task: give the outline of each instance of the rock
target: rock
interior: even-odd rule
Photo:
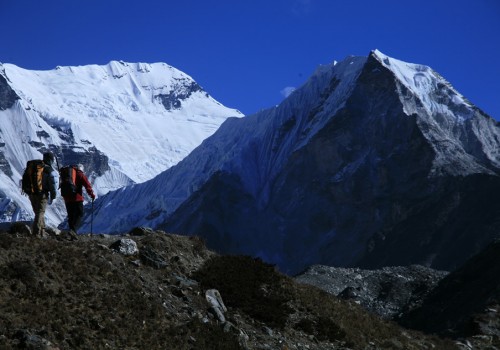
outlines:
[[[43,350],[58,350],[59,348],[54,346],[51,342],[36,334],[32,334],[29,330],[20,330],[14,335],[20,342],[20,348],[30,349]]]
[[[222,300],[222,298],[218,290],[214,289],[210,289],[205,292],[206,299],[209,303],[211,307],[211,309],[222,323],[225,323],[226,321],[224,314],[227,310]]]
[[[166,260],[158,253],[151,248],[150,247],[146,247],[142,249],[141,248],[140,257],[141,261],[145,264],[154,268],[158,269],[165,268],[168,264]]]
[[[137,245],[135,241],[131,239],[120,239],[111,244],[110,247],[112,249],[123,255],[129,256],[138,254],[139,252]]]
[[[175,283],[178,287],[185,288],[191,288],[198,286],[198,282],[194,280],[187,278],[187,277],[175,274],[173,276],[176,282]]]
[[[153,234],[154,232],[155,231],[148,227],[136,227],[129,231],[129,235],[134,236],[143,236]]]
[[[357,288],[351,287],[353,286],[347,286],[343,291],[338,294],[338,298],[339,297],[343,299],[355,299],[358,297]]]
[[[262,326],[262,330],[267,334],[270,336],[273,336],[273,330],[270,328],[266,326],[264,326],[263,328]]]

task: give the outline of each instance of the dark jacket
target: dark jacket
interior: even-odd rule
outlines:
[[[85,188],[88,195],[93,199],[95,198],[92,187],[90,183],[84,173],[80,170],[76,169],[76,177],[75,179],[76,193],[71,195],[63,196],[65,202],[84,202],[83,191],[83,187]]]

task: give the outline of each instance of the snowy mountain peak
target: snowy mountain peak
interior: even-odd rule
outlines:
[[[462,95],[453,88],[451,84],[440,75],[428,66],[404,62],[390,57],[382,53],[378,50],[373,50],[369,56],[375,59],[384,67],[390,70],[396,78],[403,86],[417,95],[423,107],[430,113],[434,115],[439,114],[458,122],[462,122],[473,117],[474,113],[472,104]],[[469,109],[464,109],[457,114],[457,107],[465,107],[469,107]],[[406,112],[410,114],[414,112],[413,108],[410,107]]]
[[[479,178],[490,178],[496,183],[500,169],[500,128],[494,121],[464,99],[441,77],[430,68],[393,59],[376,50],[367,57],[349,57],[335,64],[320,66],[306,82],[278,106],[241,119],[229,119],[211,136],[179,163],[149,181],[108,193],[95,203],[100,215],[92,223],[99,232],[126,232],[135,226],[148,226],[176,233],[199,235],[205,238],[210,247],[226,253],[247,254],[261,257],[290,272],[297,272],[310,264],[319,263],[342,265],[354,263],[361,258],[372,242],[383,241],[384,229],[391,230],[423,207],[428,208],[429,215],[438,212],[436,226],[455,209],[444,206],[430,207],[435,203],[460,203],[460,194],[469,182],[475,187]],[[441,246],[428,245],[417,259],[432,259]],[[471,180],[461,182],[464,176]]]
[[[19,196],[18,182],[27,160],[41,157],[41,153],[47,150],[54,151],[62,164],[84,163],[98,195],[123,186],[148,180],[177,163],[209,136],[229,117],[243,117],[239,111],[225,107],[210,96],[188,75],[164,63],[131,63],[120,61],[112,61],[105,65],[57,67],[53,70],[35,71],[24,69],[12,64],[1,64],[0,70],[0,161],[4,185],[1,189],[5,194],[5,208],[2,220],[26,217],[31,211],[27,198]],[[51,213],[49,222],[58,222],[60,214]]]

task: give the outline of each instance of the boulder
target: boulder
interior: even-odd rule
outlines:
[[[165,268],[168,264],[166,260],[158,253],[150,247],[146,247],[141,250],[140,254],[140,258],[142,262],[146,265],[153,267],[157,269]]]
[[[110,245],[110,248],[114,250],[123,255],[130,256],[138,254],[139,252],[137,245],[137,244],[134,240],[130,239],[119,239]]]

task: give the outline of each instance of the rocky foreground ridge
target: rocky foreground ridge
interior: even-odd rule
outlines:
[[[246,256],[222,256],[209,251],[199,238],[174,235],[137,227],[125,236],[82,235],[76,240],[56,233],[45,239],[36,239],[28,235],[29,229],[22,225],[15,225],[0,235],[0,348],[8,349],[280,349],[465,349],[470,347],[496,349],[498,338],[492,335],[470,334],[467,339],[459,335],[447,339],[404,328],[365,309],[355,300],[344,300],[315,287],[279,273],[275,267]]]

